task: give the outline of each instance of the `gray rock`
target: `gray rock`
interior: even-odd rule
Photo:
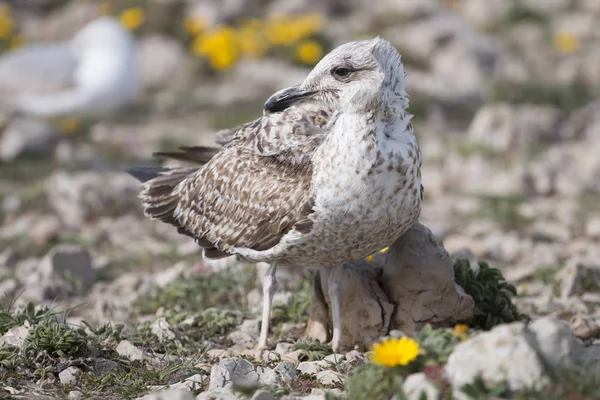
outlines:
[[[175,340],[180,340],[178,333],[174,331],[173,327],[170,324],[164,317],[159,317],[156,321],[152,323],[151,328],[153,334],[156,335],[160,342],[169,342]]]
[[[341,354],[331,354],[325,357],[324,357],[322,361],[336,365],[342,362],[346,359],[345,355]]]
[[[551,382],[547,368],[557,370],[586,362],[583,346],[572,334],[568,325],[564,322],[555,318],[543,318],[527,326],[521,322],[498,326],[467,341],[458,345],[450,357],[445,369],[449,380],[456,388],[471,382],[479,375],[488,383],[506,382],[511,390],[517,390],[525,388],[541,388]]]
[[[399,329],[409,334],[428,323],[434,326],[452,326],[457,323],[469,321],[472,317],[473,301],[454,280],[453,262],[443,246],[440,239],[422,224],[417,223],[391,245],[388,252],[376,254],[371,263],[365,260],[343,265],[341,289],[342,345],[349,347],[357,345],[367,348],[381,336],[387,334],[388,328]],[[326,276],[320,276],[321,285],[313,287],[313,301],[306,334],[310,337],[321,341],[326,340],[331,323],[328,308],[328,280]]]
[[[84,395],[83,393],[77,390],[73,390],[75,391],[70,391],[67,396],[68,400],[78,400],[83,399]]]
[[[139,397],[135,400],[193,400],[196,398],[189,390],[179,389],[165,389],[167,390],[162,390],[152,393],[150,393],[142,397]]]
[[[76,383],[77,379],[77,377],[81,372],[82,371],[78,368],[73,366],[67,368],[59,373],[59,379],[61,384],[72,384]]]
[[[279,385],[280,382],[279,375],[274,369],[267,367],[260,367],[260,366],[255,369],[259,376],[259,383],[263,385],[272,386]]]
[[[318,361],[304,361],[306,362],[302,362],[298,365],[297,370],[301,372],[302,374],[313,375],[317,374],[319,372],[323,369],[322,364]]]
[[[298,378],[298,374],[297,374],[295,366],[291,363],[286,361],[282,361],[275,367],[275,371],[279,374],[280,380],[284,383],[289,383]]]
[[[132,361],[140,361],[145,359],[146,357],[142,349],[136,347],[134,344],[127,340],[122,340],[119,344],[116,349],[117,353],[122,356],[127,358]]]
[[[332,385],[343,384],[345,380],[342,374],[331,370],[325,370],[317,373],[316,376],[317,381],[323,385],[330,386]]]
[[[97,272],[93,267],[90,253],[85,247],[71,244],[61,244],[52,248],[42,262],[40,268],[43,274],[48,276],[52,275],[56,275],[74,284],[81,290],[87,290],[94,284],[97,279]]]
[[[289,353],[290,352],[293,345],[292,343],[282,342],[280,342],[276,344],[275,352],[281,355],[284,355]]]
[[[68,173],[61,171],[55,173],[49,177],[46,183],[46,192],[50,205],[63,223],[70,227],[78,227],[85,222],[101,216],[115,216],[120,215],[127,211],[139,209],[139,203],[137,197],[140,188],[137,182],[125,173],[105,172],[89,172]]]
[[[61,244],[52,248],[46,256],[40,261],[32,259],[24,261],[17,266],[16,273],[17,277],[24,287],[23,297],[32,300],[41,301],[68,297],[88,290],[97,279],[97,274],[92,265],[91,257],[87,249],[79,245]]]
[[[16,326],[8,330],[0,339],[0,346],[12,346],[20,348],[24,345],[26,339],[31,329],[29,323],[20,326]]]
[[[196,400],[238,400],[239,397],[226,388],[220,388],[222,389],[211,390],[204,392],[200,393],[196,398]]]
[[[424,373],[416,373],[408,376],[404,381],[403,388],[408,400],[418,400],[422,399],[424,394],[427,400],[437,400],[440,396],[440,391],[427,377]]]
[[[12,161],[21,156],[30,155],[35,155],[50,156],[58,142],[59,136],[56,132],[43,122],[29,119],[15,119],[5,127],[0,137],[0,161],[8,162]]]
[[[251,398],[251,400],[275,400],[275,396],[272,393],[265,390],[259,389],[261,390],[257,390]]]
[[[227,339],[235,343],[231,350],[238,351],[252,349],[255,347],[257,338],[255,335],[239,330],[230,332],[227,336]]]
[[[209,392],[231,386],[234,381],[236,385],[247,386],[254,386],[259,383],[260,377],[252,363],[244,359],[238,358],[220,360],[219,364],[213,366],[211,370],[209,389]]]

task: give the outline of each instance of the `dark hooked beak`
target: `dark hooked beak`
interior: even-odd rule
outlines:
[[[264,105],[264,109],[265,113],[271,113],[280,112],[290,107],[295,103],[313,96],[317,91],[309,91],[300,89],[299,86],[293,86],[277,92],[267,99]]]

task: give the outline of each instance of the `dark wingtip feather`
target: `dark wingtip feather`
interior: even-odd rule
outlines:
[[[154,167],[135,167],[126,170],[127,174],[128,173],[138,180],[143,183],[148,181],[159,176],[162,173],[170,171],[168,168]]]

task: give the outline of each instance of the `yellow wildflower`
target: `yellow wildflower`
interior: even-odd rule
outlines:
[[[15,35],[10,39],[9,46],[12,49],[20,47],[25,43],[23,36],[19,35]]]
[[[195,16],[189,16],[185,19],[184,26],[186,31],[191,34],[195,36],[205,31],[207,27],[206,21],[204,21],[201,17]]]
[[[80,120],[74,117],[65,117],[67,118],[63,118],[60,122],[60,129],[63,133],[70,134],[74,133],[80,130],[81,126],[81,124]]]
[[[572,53],[576,52],[580,50],[580,40],[574,34],[567,32],[562,31],[555,34],[553,41],[554,47],[559,51],[563,53]]]
[[[372,361],[383,366],[392,367],[400,365],[406,365],[413,361],[419,354],[420,350],[419,344],[412,339],[405,337],[400,338],[392,338],[380,343],[373,344],[373,349]]]
[[[9,38],[13,32],[14,27],[14,23],[10,14],[10,9],[3,9],[0,13],[0,38],[3,39]]]
[[[130,30],[134,30],[140,27],[145,21],[145,14],[144,10],[140,7],[133,7],[123,11],[120,16],[120,22],[126,29]]]
[[[260,21],[255,19],[248,19],[242,23],[237,33],[237,39],[240,50],[243,53],[258,58],[266,54],[269,49],[269,42],[265,39],[262,25]]]
[[[303,39],[316,33],[322,29],[324,23],[322,15],[317,14],[312,14],[296,18],[279,15],[275,15],[270,17],[266,24],[265,32],[266,36],[270,43],[277,45],[289,46],[294,44]]]
[[[469,327],[465,324],[456,324],[453,331],[453,335],[456,336],[461,336],[467,334],[469,330]]]
[[[217,27],[216,29],[203,35],[199,35],[194,41],[192,45],[192,51],[197,55],[208,57],[211,67],[217,70],[221,70],[226,69],[234,65],[237,60],[239,53],[235,39],[235,32],[230,27]]]
[[[323,50],[320,44],[313,40],[308,40],[301,43],[298,47],[296,51],[296,55],[299,61],[305,64],[314,65],[320,60],[323,55]]]

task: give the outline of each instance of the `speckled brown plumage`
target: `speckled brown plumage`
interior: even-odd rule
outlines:
[[[275,265],[327,268],[367,256],[390,244],[410,227],[418,218],[421,206],[422,190],[420,170],[421,156],[407,111],[408,99],[405,90],[405,75],[398,52],[387,42],[379,38],[369,41],[355,42],[340,46],[322,60],[302,84],[279,91],[268,99],[262,117],[233,129],[219,132],[217,141],[224,146],[220,149],[188,148],[177,154],[162,154],[182,160],[204,164],[196,169],[157,170],[155,174],[133,173],[145,184],[140,196],[147,216],[176,226],[179,232],[193,237],[204,250],[204,257],[215,258],[233,255],[250,262],[272,262],[265,285],[265,304],[259,345],[265,345],[270,305],[275,286]],[[339,342],[339,304],[331,303],[334,320],[334,344]]]

